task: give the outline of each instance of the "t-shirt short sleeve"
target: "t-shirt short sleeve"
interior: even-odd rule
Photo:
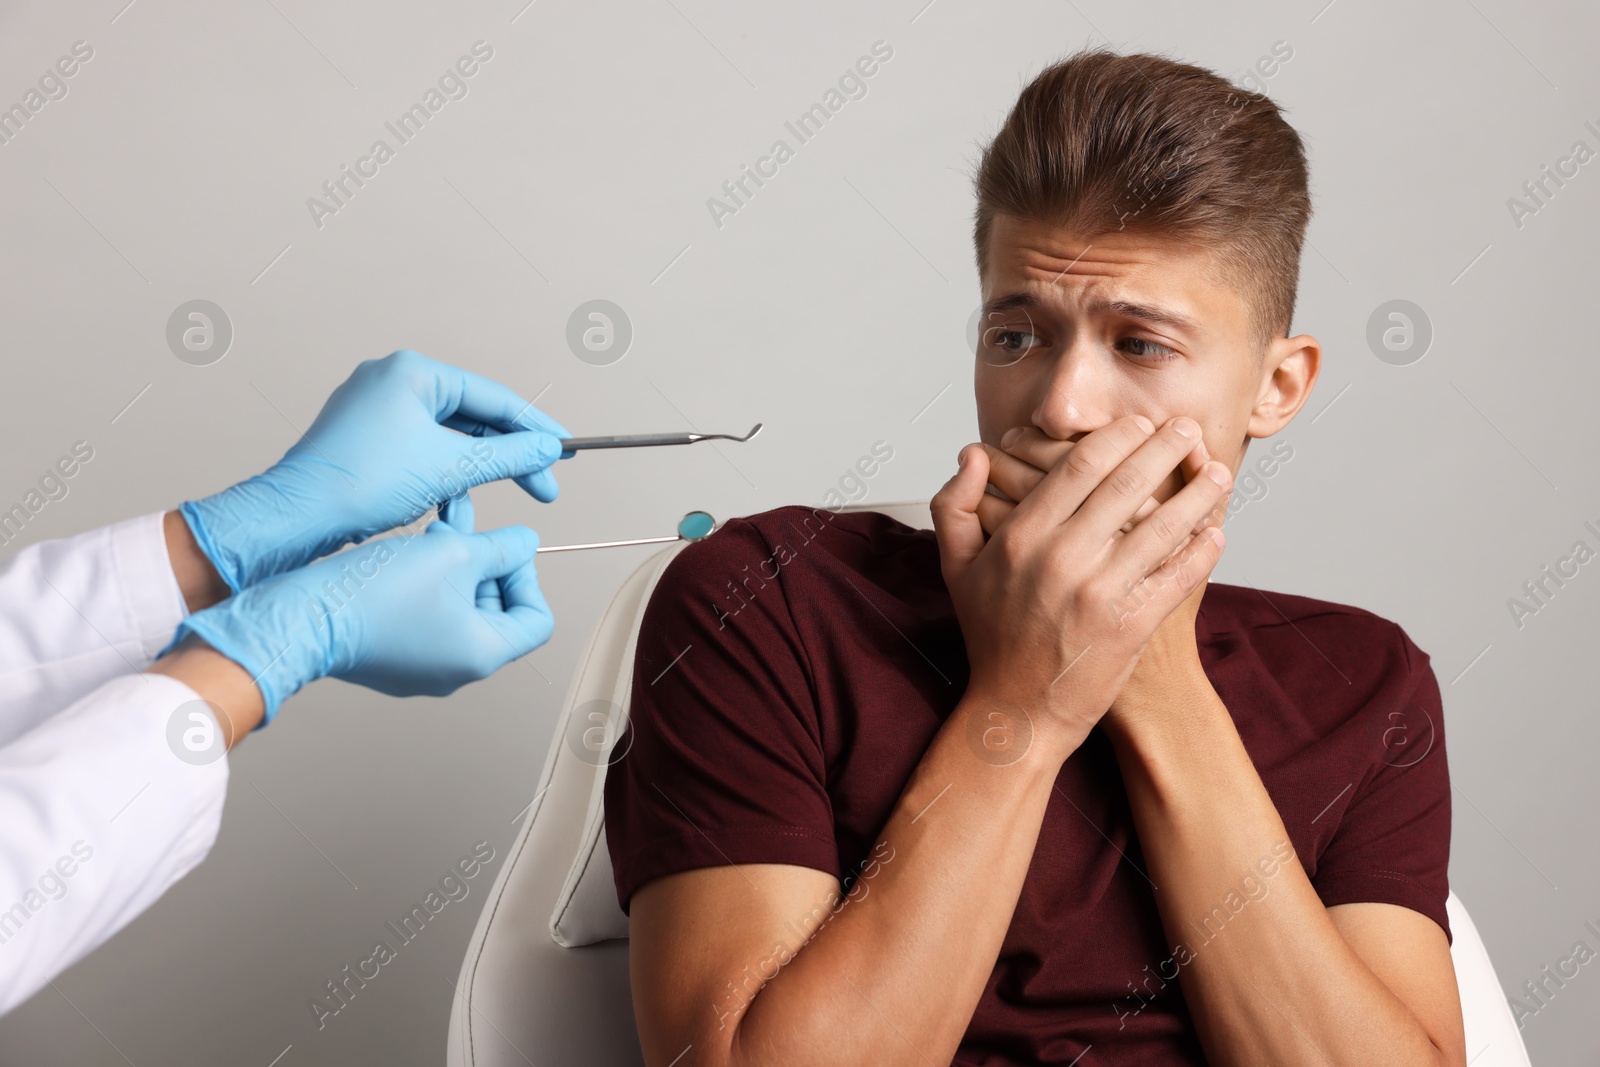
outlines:
[[[646,606],[638,637],[627,726],[616,747],[625,754],[610,765],[604,787],[605,825],[619,902],[626,913],[634,890],[657,877],[697,868],[754,863],[786,863],[840,874],[813,683],[772,549],[754,524],[735,518],[705,540],[684,548],[664,570]]]
[[[1451,938],[1446,908],[1451,817],[1451,791],[1445,749],[1444,722],[1440,693],[1428,656],[1397,625],[1404,675],[1400,700],[1389,699],[1373,711],[1384,717],[1372,725],[1383,737],[1374,747],[1373,765],[1320,858],[1312,882],[1325,906],[1362,902],[1389,903],[1409,908],[1433,919]]]

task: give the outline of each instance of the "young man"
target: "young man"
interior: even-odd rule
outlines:
[[[1048,69],[1026,89],[980,165],[975,235],[986,317],[974,378],[981,436],[933,502],[934,534],[880,516],[785,508],[737,521],[676,557],[652,596],[639,637],[627,751],[605,781],[607,828],[620,902],[630,911],[633,994],[640,1041],[650,1065],[1429,1064],[1466,1063],[1445,910],[1450,804],[1439,693],[1427,658],[1396,625],[1356,608],[1206,581],[1223,548],[1218,523],[1251,439],[1274,436],[1304,407],[1319,370],[1319,342],[1289,332],[1309,203],[1302,143],[1269,99],[1163,57],[1086,52]],[[1393,730],[1427,722],[1432,747],[1401,749]]]

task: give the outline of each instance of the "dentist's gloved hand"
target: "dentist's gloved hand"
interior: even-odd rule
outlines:
[[[170,648],[192,633],[251,673],[266,703],[262,726],[271,721],[283,701],[309,682],[328,675],[393,695],[446,695],[546,643],[555,623],[537,582],[533,559],[539,540],[534,530],[519,526],[471,534],[471,504],[463,497],[446,505],[447,521],[434,521],[424,533],[398,533],[262,582],[182,621]]]
[[[270,470],[212,496],[182,504],[180,511],[199,545],[233,593],[292,570],[340,548],[413,521],[473,486],[508,477],[541,502],[554,500],[559,489],[548,467],[561,456],[560,438],[572,436],[565,428],[499,383],[403,349],[382,359],[363,362],[332,394],[306,434]]]

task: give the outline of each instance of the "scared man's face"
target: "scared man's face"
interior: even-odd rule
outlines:
[[[1186,415],[1198,422],[1210,457],[1226,462],[1237,475],[1249,439],[1271,436],[1289,422],[1308,398],[1319,368],[1320,344],[1309,335],[1272,339],[1263,350],[1252,339],[1252,321],[1243,295],[1221,281],[1212,252],[1198,246],[1123,230],[1086,239],[1049,223],[999,215],[990,229],[975,375],[980,440],[996,448],[1011,427],[1028,427],[1058,441],[1074,441],[1121,416],[1143,414],[1158,427],[1173,416]],[[1163,502],[1183,484],[1176,469],[1152,496]]]

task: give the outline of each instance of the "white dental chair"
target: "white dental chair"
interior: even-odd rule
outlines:
[[[448,1036],[448,1064],[458,1067],[643,1067],[632,1013],[628,966],[628,919],[617,904],[604,831],[601,787],[606,755],[623,727],[639,620],[656,580],[671,558],[689,542],[679,541],[650,556],[618,589],[597,624],[575,674],[522,830],[489,892],[456,983]],[[1452,952],[1464,1011],[1467,1053],[1473,1067],[1528,1067],[1529,1059],[1486,950],[1464,907],[1452,892],[1447,908],[1454,937]],[[882,512],[914,528],[932,528],[927,502],[844,508]]]

